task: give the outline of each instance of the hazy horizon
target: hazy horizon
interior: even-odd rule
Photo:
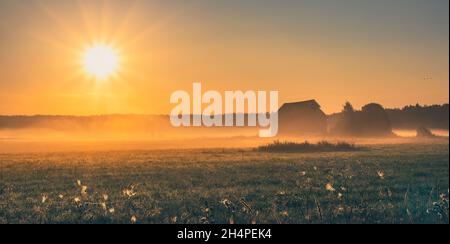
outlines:
[[[37,113],[33,114],[0,114],[0,116],[13,116],[11,117],[18,116],[32,117],[35,116],[58,116],[65,117],[63,116],[84,117],[107,116],[163,116],[170,116],[170,114],[169,113],[165,114],[159,113],[161,114],[155,113],[116,113],[94,114],[50,114]],[[405,104],[405,105],[398,107],[383,107],[386,109],[391,109],[393,110],[398,109],[402,109],[407,106],[414,106],[418,104]],[[325,112],[325,114],[330,116],[331,115],[339,113],[343,112],[342,111],[342,107],[344,104],[343,102],[340,109],[336,111],[329,112]],[[438,105],[440,106],[449,104],[447,101],[446,103],[438,104],[419,104],[417,105],[424,106],[431,106]],[[286,103],[298,102],[302,102],[300,101],[287,101]],[[357,110],[361,109],[361,107],[355,107],[356,111]],[[322,107],[320,108],[324,111],[326,111],[327,110]],[[361,105],[363,106],[372,102],[368,102],[368,103]],[[191,112],[190,116],[194,115]],[[280,104],[280,108],[282,105],[284,104]],[[223,116],[226,113],[222,113]]]

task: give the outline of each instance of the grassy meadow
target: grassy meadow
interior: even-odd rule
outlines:
[[[337,152],[294,153],[262,152],[250,148],[240,149],[196,149],[141,151],[77,152],[0,154],[0,223],[203,223],[431,223],[448,223],[449,155],[448,141],[436,144],[367,145],[365,150]]]

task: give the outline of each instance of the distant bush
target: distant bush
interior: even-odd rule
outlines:
[[[428,128],[424,127],[420,127],[416,130],[417,132],[417,137],[422,138],[432,138],[436,137]]]
[[[327,141],[321,141],[316,144],[313,144],[306,141],[303,143],[299,143],[286,141],[282,142],[278,140],[274,141],[274,142],[264,145],[258,147],[257,150],[261,152],[323,152],[346,151],[354,151],[360,149],[351,143],[343,142],[332,143]]]

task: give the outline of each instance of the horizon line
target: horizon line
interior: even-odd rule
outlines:
[[[44,116],[53,117],[90,117],[113,116],[170,116],[170,114],[152,113],[116,113],[94,114],[83,114],[85,115],[79,114],[41,114],[37,113],[35,114],[0,114],[0,117],[46,117]],[[409,107],[417,106],[418,105],[422,107],[441,106],[449,105],[449,101],[445,103],[429,104],[418,104],[420,103],[405,105],[402,107],[397,107],[391,108],[382,106],[386,110],[400,110]],[[343,111],[337,111],[339,112],[326,113],[324,112],[327,116],[340,113]],[[189,116],[200,116],[203,114],[189,114]],[[294,103],[296,102],[284,102],[280,107],[286,104]],[[245,116],[250,113],[244,113]],[[222,115],[226,115],[226,113],[222,113]],[[240,113],[232,113],[235,114],[242,114]],[[298,102],[303,102],[302,100]]]

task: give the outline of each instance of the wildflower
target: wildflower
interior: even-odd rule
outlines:
[[[76,183],[77,185],[77,186],[81,187],[82,185],[81,181],[79,180],[78,179]]]
[[[134,191],[134,186],[130,186],[132,187],[129,189],[124,189],[123,192],[124,195],[131,198],[132,197],[136,195],[136,193]]]
[[[63,200],[64,196],[63,194],[59,194],[58,196],[61,200],[62,198]]]
[[[259,211],[256,211],[256,213],[253,217],[251,223],[252,224],[257,224],[257,219],[259,215]]]
[[[82,195],[86,195],[87,193],[87,191],[88,187],[86,186],[81,186],[81,193]]]
[[[338,193],[338,199],[342,199],[343,198],[343,194],[342,193]]]
[[[283,211],[279,214],[284,217],[288,217],[289,215],[288,211],[286,210],[284,211]]]
[[[276,194],[282,196],[286,195],[286,192],[284,191],[280,191]]]
[[[132,197],[136,195],[136,193],[131,190],[126,189],[126,190],[123,191],[124,195],[129,196],[127,197]]]
[[[47,194],[43,194],[42,197],[42,203],[45,203],[48,199],[48,195]]]
[[[176,223],[177,221],[177,216],[173,216],[175,217],[171,217],[171,221],[172,223]]]
[[[234,217],[233,216],[229,218],[229,224],[235,224]]]
[[[316,172],[318,169],[315,165],[313,168]]]
[[[104,202],[102,202],[101,204],[102,210],[103,208],[106,212],[107,208],[106,203]]]
[[[137,221],[137,217],[133,215],[130,220],[132,224],[135,224]]]
[[[75,203],[78,204],[82,201],[81,200],[79,197],[75,197],[74,200]]]
[[[331,183],[327,183],[325,186],[325,188],[327,191],[334,192],[335,190],[335,189],[332,185]]]
[[[382,179],[384,179],[385,175],[385,173],[383,171],[379,170],[378,172],[377,170],[377,175]]]
[[[306,175],[306,171],[302,171],[298,174],[301,176],[305,176]]]
[[[232,202],[229,200],[225,198],[226,199],[224,199],[220,202],[227,208],[229,208],[231,206]]]
[[[108,212],[112,214],[115,213],[115,209],[114,208],[111,208],[107,211],[110,211]]]
[[[107,194],[103,194],[102,196],[105,201],[108,201],[109,196]]]

